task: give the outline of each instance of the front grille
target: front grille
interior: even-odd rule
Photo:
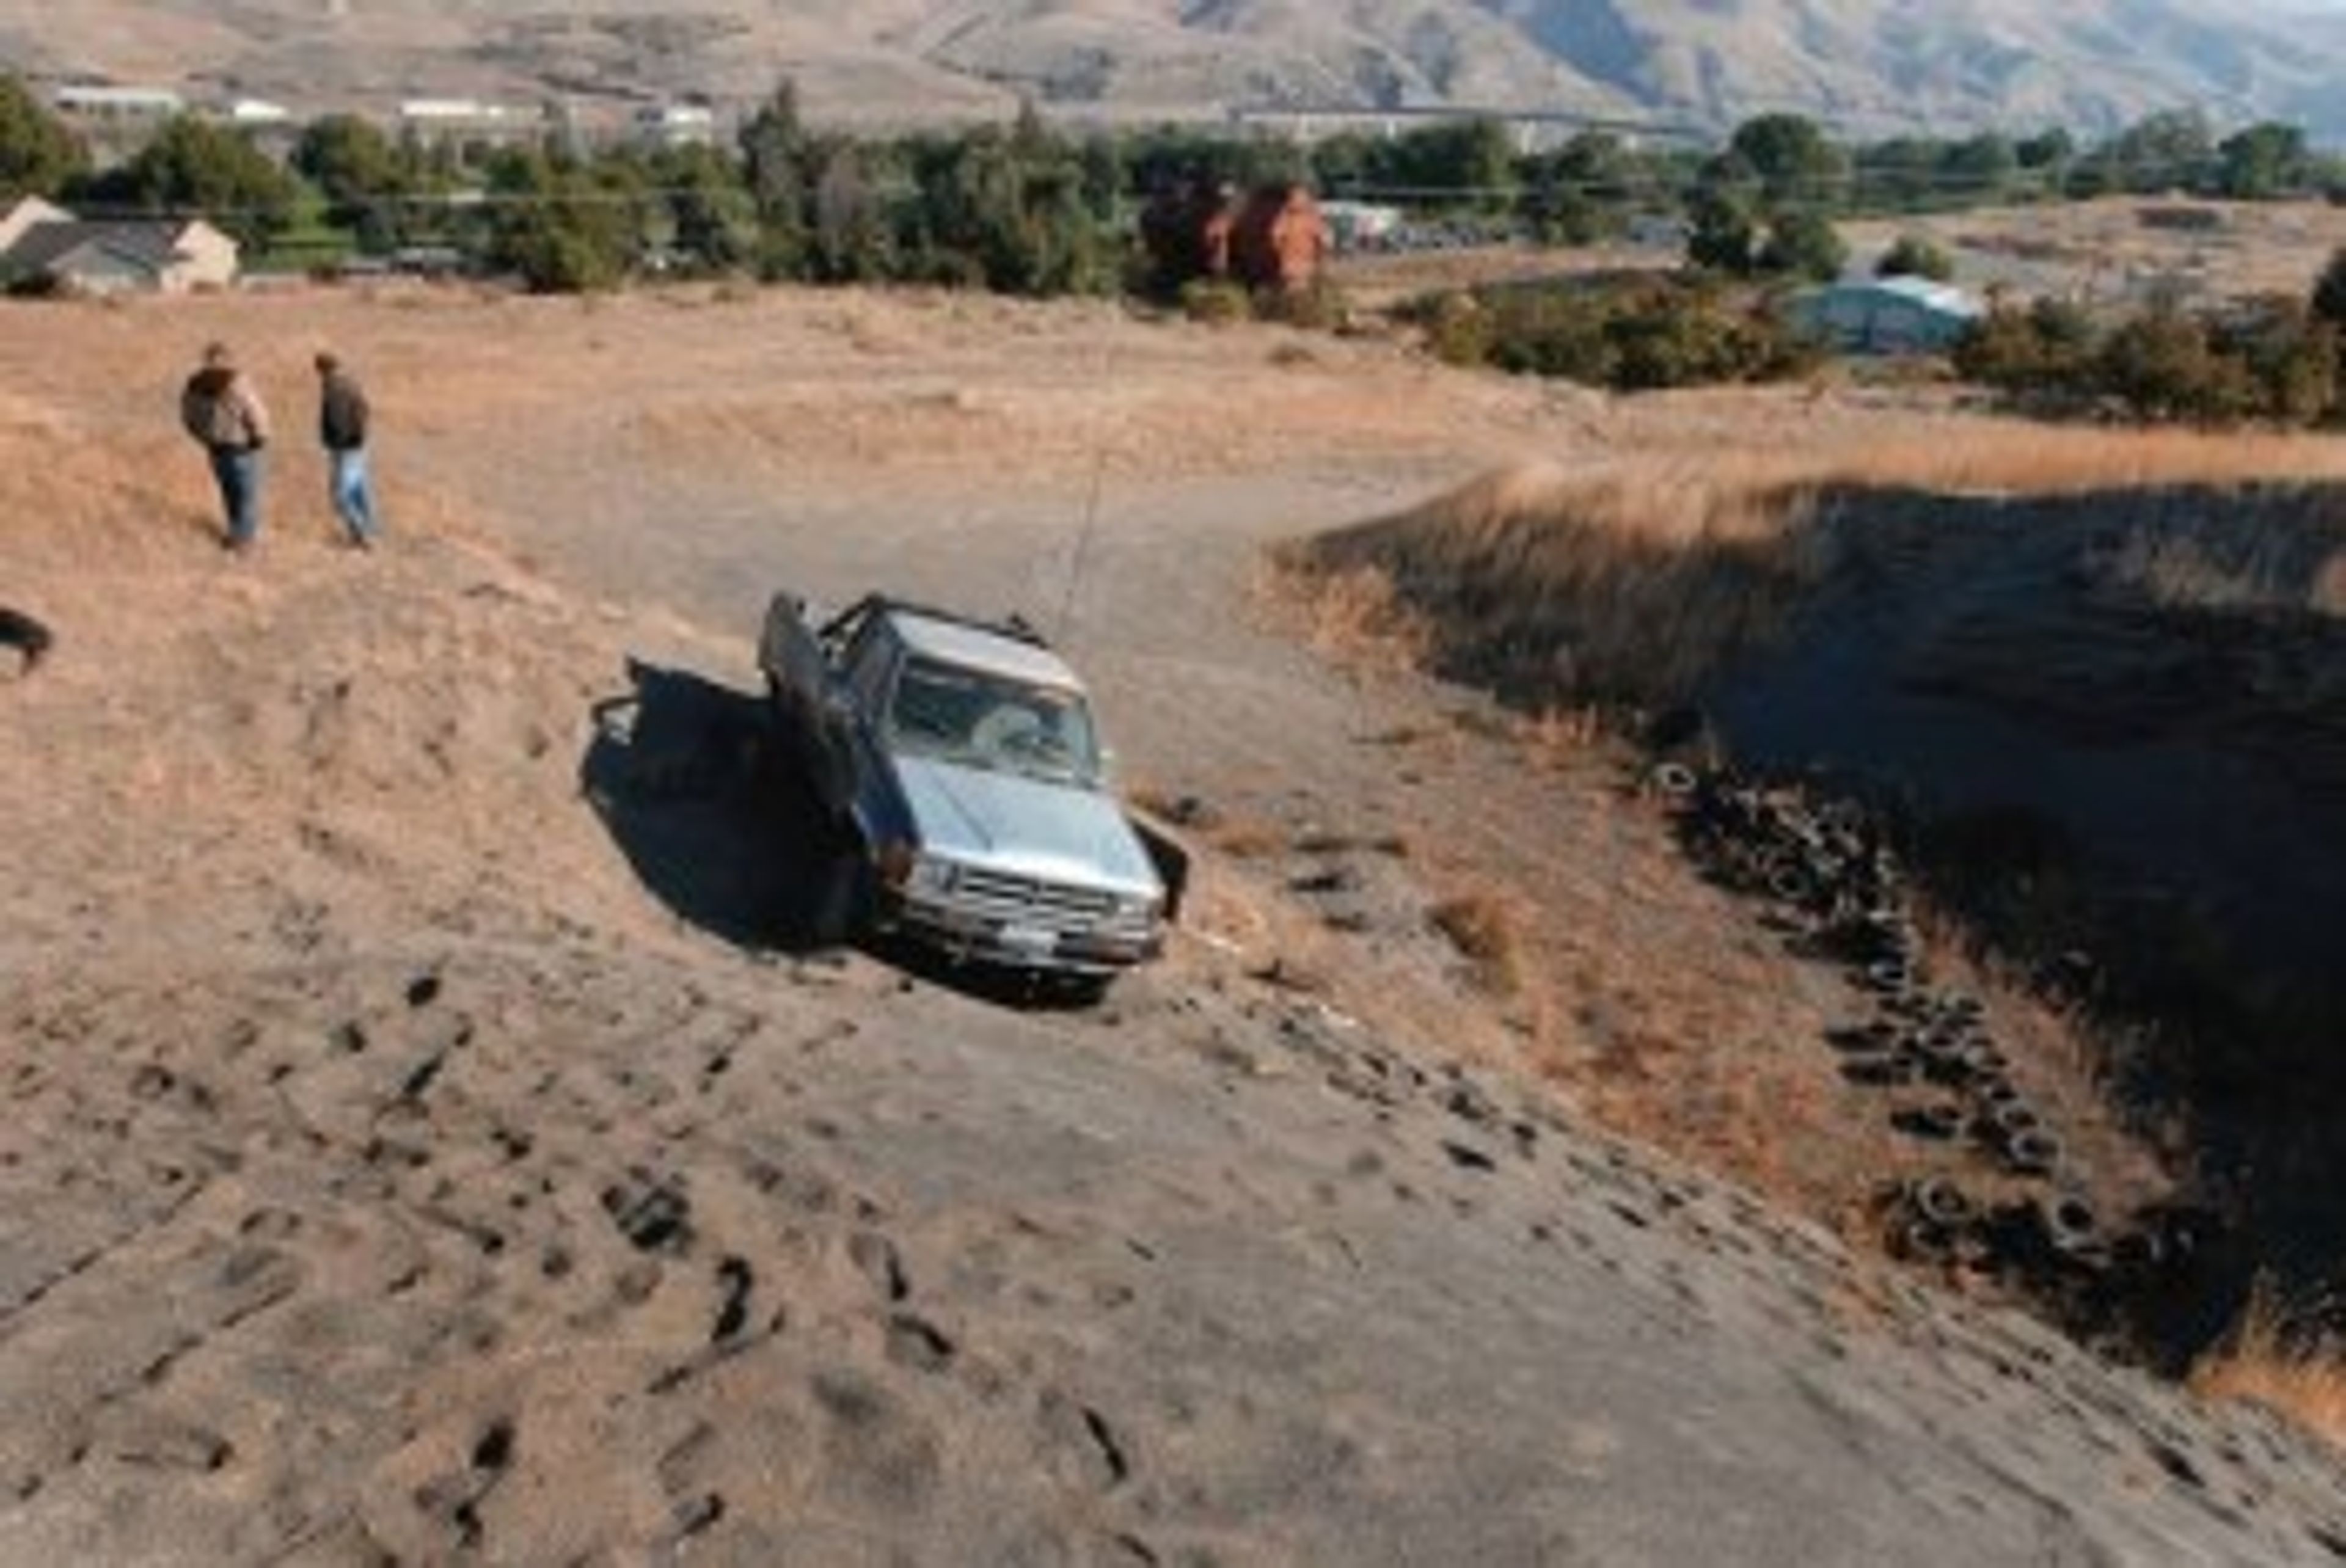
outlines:
[[[964,867],[946,901],[954,908],[993,920],[1036,925],[1062,931],[1086,931],[1115,915],[1117,900],[1114,893],[983,869]]]

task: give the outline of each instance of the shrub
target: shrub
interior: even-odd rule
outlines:
[[[1945,249],[1926,237],[1914,234],[1901,235],[1877,262],[1874,271],[1878,277],[1914,276],[1943,282],[1951,280],[1954,271],[1953,259]]]
[[[1476,986],[1495,995],[1513,995],[1521,990],[1525,981],[1521,921],[1511,906],[1491,891],[1474,891],[1442,901],[1429,911],[1429,922],[1445,937],[1470,965]]]
[[[1732,382],[1775,380],[1803,373],[1815,363],[1816,351],[1769,312],[1734,307],[1723,293],[1697,284],[1641,282],[1598,287],[1565,284],[1533,288],[1513,287],[1434,297],[1413,309],[1433,351],[1451,363],[1475,364],[1629,391]]]
[[[1999,302],[1956,345],[1952,358],[1958,374],[2019,399],[2037,403],[2073,399],[2087,393],[2094,379],[2089,368],[2096,336],[2091,322],[2077,308],[2057,300],[2038,300],[2024,310]]]
[[[2241,362],[2251,382],[2259,416],[2290,424],[2311,424],[2327,417],[2338,400],[2340,333],[2338,327],[2291,299],[2275,299],[2209,326],[2211,350]]]
[[[2310,300],[2311,312],[2317,319],[2346,329],[2346,248],[2332,253],[2316,283]]]
[[[2025,311],[1999,305],[1959,343],[1953,359],[1959,374],[1998,389],[2010,401],[2054,412],[2114,406],[2138,421],[2225,425],[2256,418],[2302,425],[2330,417],[2340,392],[2339,328],[2293,300],[2277,299],[2213,316],[2193,315],[2171,305],[2154,308],[2101,331],[2073,306],[2041,300]]]
[[[1243,286],[1226,280],[1199,279],[1181,285],[1178,297],[1183,313],[1192,321],[1219,324],[1246,321],[1253,317],[1253,303]]]
[[[1475,367],[1492,362],[1495,325],[1492,314],[1470,293],[1447,293],[1419,301],[1402,314],[1424,328],[1429,350],[1445,363]]]
[[[1256,318],[1312,331],[1334,331],[1346,324],[1350,318],[1349,306],[1341,290],[1323,279],[1300,289],[1263,291],[1251,303]]]
[[[2257,412],[2257,388],[2239,357],[2217,351],[2204,322],[2176,311],[2154,311],[2121,324],[2108,336],[2095,357],[2096,382],[2138,420],[2219,423],[2235,422]]]

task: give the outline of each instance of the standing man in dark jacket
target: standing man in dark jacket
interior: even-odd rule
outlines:
[[[226,518],[225,545],[233,552],[243,553],[256,542],[260,524],[261,454],[270,433],[266,408],[240,371],[227,344],[215,341],[205,349],[201,364],[183,386],[179,412],[183,428],[205,449],[220,494]]]
[[[380,534],[370,477],[367,450],[371,410],[362,388],[332,352],[321,351],[313,361],[321,380],[320,433],[330,464],[330,498],[354,546],[370,550]]]

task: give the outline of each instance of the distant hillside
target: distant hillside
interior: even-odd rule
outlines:
[[[0,62],[34,74],[167,82],[270,96],[302,107],[444,94],[636,96],[703,92],[721,101],[760,97],[785,72],[799,80],[809,111],[821,117],[906,119],[999,112],[1023,95],[1068,111],[1155,117],[1219,114],[1232,106],[1366,107],[1458,104],[1650,117],[1722,127],[1765,109],[1805,111],[1856,134],[2065,124],[2094,133],[2157,109],[2199,106],[2220,126],[2265,116],[2303,122],[2324,140],[2346,140],[2346,103],[2329,88],[2346,68],[2346,17],[2233,0],[0,0]]]

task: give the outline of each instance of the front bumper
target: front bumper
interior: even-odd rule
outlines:
[[[1127,925],[1074,927],[1064,922],[1046,924],[957,908],[944,902],[888,890],[882,897],[877,925],[883,931],[900,933],[943,952],[952,959],[1047,973],[1089,976],[1110,976],[1159,956],[1165,944],[1162,921]]]

